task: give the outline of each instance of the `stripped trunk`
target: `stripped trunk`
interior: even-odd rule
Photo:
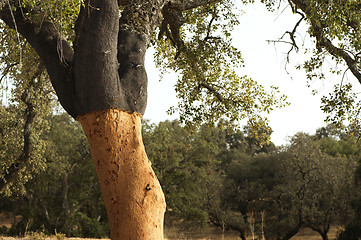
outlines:
[[[97,172],[107,210],[111,234],[111,239],[147,239],[151,240],[155,239],[159,240],[163,239],[163,219],[165,208],[165,202],[163,193],[145,152],[141,134],[141,116],[136,113],[131,114],[117,109],[112,109],[105,111],[95,111],[78,117],[77,119],[81,124],[89,142],[94,162]]]

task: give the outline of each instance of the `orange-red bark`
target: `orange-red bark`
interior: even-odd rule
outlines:
[[[163,223],[165,208],[165,199],[158,180],[153,171],[150,163],[145,152],[141,134],[141,115],[136,113],[130,113],[117,109],[110,109],[106,111],[96,111],[77,117],[77,119],[81,124],[87,137],[103,194],[103,197],[106,205],[112,240],[148,240],[163,240]]]

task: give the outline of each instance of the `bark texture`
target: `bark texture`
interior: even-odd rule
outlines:
[[[141,134],[141,115],[136,113],[130,113],[117,109],[110,109],[105,111],[96,111],[77,117],[77,119],[81,124],[89,142],[92,154],[94,164],[96,168],[104,199],[107,210],[112,240],[124,239],[163,240],[163,221],[166,204],[162,190],[158,180],[153,171],[150,163],[145,152]]]

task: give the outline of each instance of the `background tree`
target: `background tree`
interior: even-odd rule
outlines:
[[[222,157],[225,161],[225,173],[223,185],[221,189],[221,199],[220,209],[227,213],[226,217],[217,216],[219,223],[222,219],[226,226],[239,231],[243,239],[249,233],[251,226],[255,235],[264,236],[268,239],[289,239],[298,233],[301,227],[308,227],[319,233],[324,239],[328,239],[327,234],[331,225],[341,225],[347,223],[353,214],[351,206],[355,200],[354,172],[356,168],[356,155],[343,155],[342,151],[333,156],[326,153],[330,150],[321,148],[322,144],[327,146],[324,141],[316,141],[314,136],[309,136],[301,133],[294,136],[289,146],[268,153],[248,154],[242,150],[230,149]]]
[[[361,4],[357,1],[337,0],[339,1],[307,0],[291,0],[288,2],[291,7],[292,12],[297,14],[301,17],[292,30],[287,32],[284,36],[289,36],[292,49],[298,50],[300,45],[296,37],[301,22],[305,20],[308,24],[308,32],[313,40],[314,46],[309,49],[312,54],[309,60],[300,66],[305,70],[309,80],[315,79],[325,79],[326,74],[323,70],[327,61],[331,58],[335,64],[330,68],[330,72],[334,74],[338,74],[341,81],[336,82],[333,92],[328,96],[323,97],[322,102],[322,110],[328,114],[327,121],[353,134],[358,139],[360,135],[360,103],[358,97],[352,90],[356,84],[361,82],[360,63],[359,52],[360,54],[361,18],[360,12]],[[356,228],[357,224],[352,224],[352,230],[355,234],[347,235],[349,238],[344,239],[356,239],[360,236],[360,225]],[[345,75],[349,70],[356,79],[356,83],[353,78],[346,83]],[[276,6],[277,1],[270,1]],[[359,221],[352,221],[356,223]]]
[[[344,224],[347,220],[348,216],[352,215],[351,207],[352,197],[352,192],[354,191],[353,180],[353,173],[355,170],[356,164],[355,160],[346,156],[339,155],[335,157],[328,155],[321,151],[318,143],[313,141],[312,137],[299,134],[293,138],[291,148],[287,151],[290,153],[291,165],[287,167],[296,174],[293,175],[295,182],[288,181],[289,184],[293,184],[293,187],[302,211],[302,224],[313,229],[321,235],[323,239],[328,239],[327,232],[332,224]]]
[[[14,191],[11,196],[2,198],[2,209],[7,210],[16,215],[22,215],[22,220],[18,223],[13,225],[9,233],[14,234],[23,234],[27,231],[43,231],[48,234],[54,233],[55,231],[64,233],[68,236],[87,237],[100,237],[107,236],[109,229],[107,225],[106,213],[94,167],[90,161],[91,157],[89,149],[85,137],[82,133],[81,126],[65,114],[48,117],[50,129],[40,137],[47,142],[43,155],[44,159],[44,169],[33,176],[27,183],[23,185],[24,191],[20,194]]]
[[[266,187],[262,184],[260,179],[266,178],[269,184],[273,183],[272,174],[268,176],[269,170],[273,168],[268,164],[271,161],[255,161],[254,156],[259,154],[258,159],[262,159],[263,154],[271,153],[276,150],[272,142],[264,143],[264,145],[258,144],[260,139],[254,137],[262,135],[252,134],[252,126],[247,125],[243,131],[238,130],[234,131],[232,127],[223,129],[223,143],[217,158],[219,162],[218,175],[217,183],[218,187],[217,191],[213,190],[215,194],[210,202],[209,217],[211,222],[222,229],[232,229],[238,231],[242,239],[245,239],[250,230],[250,217],[252,214],[251,203],[256,199],[262,198],[263,194],[266,193]],[[268,127],[269,131],[262,133],[264,137],[272,132]],[[222,125],[227,127],[227,124]]]
[[[0,181],[0,190],[8,194],[19,191],[23,191],[23,184],[33,177],[31,176],[41,171],[44,167],[44,159],[43,155],[47,142],[40,138],[42,133],[48,129],[48,123],[47,119],[53,106],[51,86],[47,80],[44,67],[40,64],[34,64],[33,60],[36,59],[35,52],[28,47],[23,50],[23,60],[22,67],[25,72],[19,72],[15,69],[10,68],[6,69],[11,77],[17,80],[12,89],[7,90],[13,92],[9,98],[11,104],[1,106],[2,115],[1,113],[2,122],[1,130],[2,145],[1,149],[2,155]],[[13,63],[15,65],[19,64],[16,57]],[[8,58],[15,57],[11,54]]]
[[[149,157],[163,187],[167,201],[166,223],[170,225],[181,225],[180,218],[184,222],[183,226],[190,227],[203,227],[207,226],[209,219],[207,208],[208,201],[207,197],[213,192],[219,191],[217,188],[212,187],[213,178],[216,174],[218,163],[216,158],[222,144],[221,131],[217,128],[210,128],[203,126],[195,132],[190,133],[176,121],[171,122],[165,121],[156,126],[151,126],[147,125],[144,134],[144,140]]]
[[[153,166],[164,188],[167,200],[166,227],[170,228],[199,230],[212,224],[220,228],[220,232],[230,229],[237,230],[243,240],[253,232],[268,239],[288,239],[297,233],[300,227],[309,227],[320,233],[326,239],[330,225],[342,225],[350,221],[350,217],[354,215],[351,206],[358,202],[357,190],[354,185],[354,173],[356,169],[357,152],[335,146],[346,146],[351,139],[341,139],[298,134],[293,137],[289,146],[261,152],[250,152],[247,136],[244,132],[217,126],[212,128],[204,125],[191,133],[177,121],[155,124],[143,124],[143,130],[145,145]],[[79,124],[65,114],[48,117],[50,130],[40,138],[47,143],[44,154],[44,170],[33,175],[23,187],[23,192],[12,192],[12,196],[1,196],[1,208],[22,216],[22,220],[6,233],[17,234],[29,231],[61,232],[71,236],[101,237],[107,235],[108,230],[105,211],[93,166],[90,162],[90,154]],[[322,136],[338,136],[334,128],[327,127]]]

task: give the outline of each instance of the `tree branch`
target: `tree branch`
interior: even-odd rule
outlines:
[[[3,71],[2,69],[1,75],[2,75],[0,79],[0,84],[2,81],[8,74],[11,70],[11,69],[17,65],[19,64],[16,63],[12,63],[14,64],[7,65]]]
[[[178,50],[179,51],[183,48],[184,44],[183,40],[181,39],[180,32],[180,28],[185,22],[185,20],[183,16],[181,11],[176,9],[172,8],[172,6],[170,3],[165,6],[164,7],[162,12],[163,18],[163,19],[158,37],[160,40],[165,32],[167,37]]]
[[[217,16],[215,10],[212,15],[212,17],[207,27],[207,32],[206,36],[203,40],[203,42],[207,41],[209,39],[215,38],[211,36],[211,33],[212,25]]]
[[[340,48],[333,45],[332,41],[326,37],[322,27],[315,17],[313,17],[309,7],[304,0],[291,0],[295,5],[305,13],[309,20],[312,27],[312,34],[316,37],[317,43],[316,47],[320,48],[324,48],[332,55],[337,58],[342,58],[346,63],[348,67],[353,74],[358,80],[361,84],[361,73],[357,66],[357,60],[353,58],[348,54],[346,50]]]
[[[299,48],[297,44],[295,39],[295,35],[297,31],[297,29],[300,25],[303,20],[305,19],[305,15],[301,12],[297,11],[291,4],[291,6],[293,13],[296,13],[300,15],[301,17],[297,22],[294,27],[292,31],[287,31],[277,40],[267,40],[268,43],[286,43],[291,45],[291,47],[289,51],[287,53],[287,63],[289,63],[289,57],[291,52],[295,49],[296,52],[298,52]],[[282,40],[286,34],[288,34],[291,41],[292,42]]]
[[[224,99],[222,95],[212,86],[207,83],[203,82],[202,82],[198,85],[201,87],[205,88],[215,96],[219,101],[223,103],[224,101]]]
[[[17,31],[26,39],[39,55],[47,70],[54,88],[58,96],[60,103],[69,114],[74,117],[77,115],[78,108],[74,90],[74,84],[71,75],[71,69],[73,54],[73,50],[65,39],[54,25],[54,24],[49,21],[43,19],[35,21],[29,19],[33,16],[36,16],[43,13],[39,11],[31,10],[18,6],[17,0],[12,3],[12,12],[9,6],[4,6],[0,11],[0,19],[4,21],[7,26]],[[24,17],[26,12],[31,17]]]
[[[29,95],[29,89],[25,89],[25,90],[21,96],[21,100],[26,104],[25,117],[25,124],[23,130],[23,150],[21,154],[18,158],[15,163],[14,163],[7,169],[6,173],[0,180],[0,192],[2,192],[9,183],[13,182],[20,171],[25,168],[30,159],[33,148],[33,145],[31,141],[31,138],[33,130],[33,125],[37,114],[35,110],[36,107],[33,102],[28,95]],[[40,76],[44,70],[40,64],[33,78],[30,83],[32,85],[36,84],[34,80]]]
[[[332,56],[343,58],[346,63],[348,67],[353,74],[358,80],[361,84],[361,73],[357,67],[357,61],[350,56],[347,52],[347,51],[337,47],[333,45],[331,41],[327,38],[324,35],[322,29],[318,28],[315,28],[314,33],[319,47],[324,47]]]

